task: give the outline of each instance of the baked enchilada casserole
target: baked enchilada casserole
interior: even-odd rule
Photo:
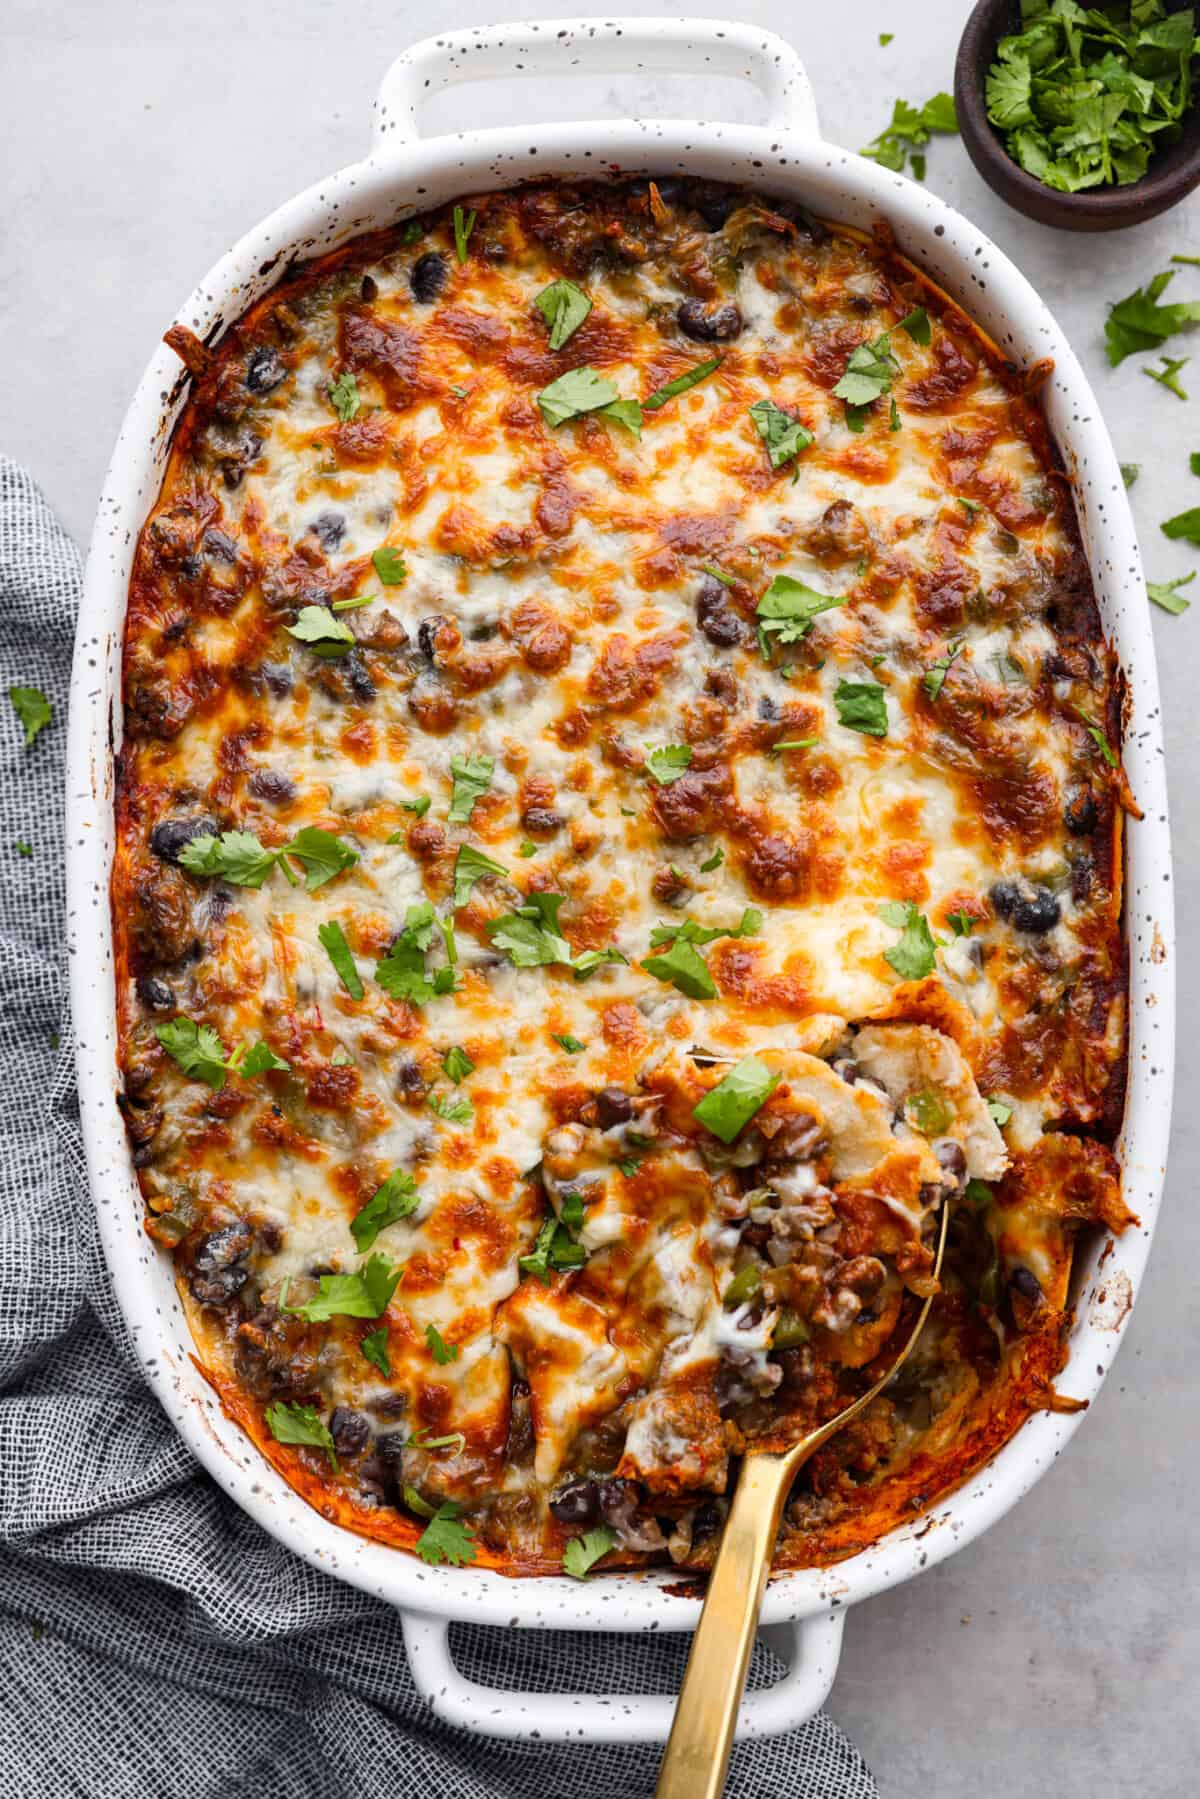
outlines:
[[[750,192],[691,180],[532,185],[474,197],[289,271],[214,349],[171,330],[193,384],[130,580],[114,889],[125,1111],[152,1236],[172,1252],[204,1372],[262,1451],[325,1516],[424,1557],[524,1573],[712,1560],[739,1455],[810,1429],[877,1378],[933,1285],[931,1243],[941,1206],[953,1208],[931,1323],[898,1380],[806,1467],[786,1509],[778,1565],[829,1561],[859,1548],[979,1467],[1034,1408],[1058,1404],[1076,1231],[1128,1224],[1114,1154],[1125,1050],[1119,681],[1036,390],[1047,369],[1017,370],[894,249]]]

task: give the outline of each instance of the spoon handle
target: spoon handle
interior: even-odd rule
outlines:
[[[759,1454],[746,1458],[735,1492],[689,1656],[676,1713],[659,1776],[655,1799],[718,1799],[722,1793],[761,1602],[784,1501],[802,1458],[793,1450],[786,1455]]]

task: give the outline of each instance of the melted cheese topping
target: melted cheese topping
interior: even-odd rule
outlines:
[[[116,907],[129,1116],[155,1233],[178,1246],[207,1354],[243,1393],[368,1419],[377,1451],[322,1478],[361,1509],[393,1501],[386,1421],[398,1419],[403,1478],[477,1506],[488,1546],[527,1567],[557,1540],[545,1499],[565,1476],[596,1471],[651,1487],[684,1532],[679,1494],[723,1487],[728,1449],[823,1398],[821,1370],[865,1367],[924,1278],[930,1204],[946,1185],[1002,1181],[1009,1156],[980,1093],[991,1096],[1012,1150],[1035,1151],[1046,1125],[1111,1125],[1123,1048],[1116,779],[1105,755],[1116,699],[1069,505],[1037,412],[964,319],[890,252],[734,194],[682,185],[673,194],[634,185],[483,196],[463,261],[447,214],[374,239],[298,275],[257,308],[214,356],[184,344],[199,379],[130,586]],[[404,1273],[381,1321],[307,1321],[287,1309],[364,1264],[352,1221],[393,1172],[412,1176],[416,1205],[369,1246]],[[338,837],[353,859],[319,886],[294,859],[250,886],[181,869],[182,843],[238,829],[276,850],[309,826]],[[624,398],[645,397],[719,355],[715,370],[642,415],[640,436],[599,411],[548,424],[536,396],[570,369],[593,368]],[[728,1155],[691,1110],[731,1062],[757,1051],[784,1083]],[[730,1311],[721,1295],[754,1246],[742,1197],[764,1157],[775,1183],[758,1236],[788,1207],[806,1264],[766,1263],[767,1291]],[[224,1052],[263,1039],[287,1069],[212,1085],[170,1059],[155,1027],[181,1016],[218,1033]],[[434,993],[398,998],[378,975],[414,909],[430,903],[441,919],[415,954]],[[885,334],[891,385],[860,417],[833,392],[854,349]],[[834,603],[779,639],[757,608],[781,575]],[[749,410],[768,398],[813,435],[810,446],[775,470]],[[562,277],[586,291],[591,313],[554,351],[537,297]],[[714,996],[647,967],[689,920]],[[326,657],[290,632],[303,610],[327,609],[355,638]],[[570,1247],[558,1272],[521,1269],[551,1211]],[[817,1133],[813,1155],[771,1159],[770,1131],[803,1115]],[[1049,1290],[1070,1253],[1062,1233],[1022,1263]],[[455,863],[465,845],[496,863],[455,906]],[[775,1337],[786,1310],[809,1372],[786,1369],[784,1403]],[[838,1282],[855,1257],[876,1257],[881,1298]],[[337,924],[363,992],[353,996],[322,941]],[[988,1333],[1011,1337],[1012,1310],[976,1297]],[[663,1540],[626,1522],[617,1546],[653,1554]],[[540,935],[541,962],[510,955],[511,930]],[[383,1329],[389,1375],[360,1351],[362,1336]],[[484,770],[466,810],[463,759]],[[874,735],[846,702],[868,693]]]

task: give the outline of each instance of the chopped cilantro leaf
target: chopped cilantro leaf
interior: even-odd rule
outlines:
[[[431,797],[427,795],[421,795],[411,800],[403,800],[399,802],[400,808],[411,812],[418,817],[423,817],[428,811],[432,803]],[[387,841],[392,842],[401,840],[400,834],[396,833]]]
[[[586,1050],[587,1045],[569,1033],[551,1033],[554,1041],[568,1054],[578,1054]]]
[[[31,746],[42,729],[49,724],[52,714],[51,705],[41,690],[34,687],[10,686],[8,691],[11,703],[25,734],[24,742],[26,749]]]
[[[989,1097],[986,1102],[988,1113],[999,1128],[1003,1128],[1011,1119],[1013,1114],[1013,1107],[998,1097]]]
[[[535,398],[547,426],[556,427],[573,418],[594,412],[610,418],[640,437],[642,410],[638,402],[621,400],[614,384],[588,365],[568,371],[544,388]]]
[[[1194,507],[1175,515],[1162,523],[1161,528],[1164,535],[1171,539],[1181,539],[1193,543],[1200,544],[1200,507]]]
[[[883,951],[884,959],[903,980],[921,980],[933,972],[936,964],[936,945],[927,920],[912,901],[899,902],[893,901],[880,906],[880,915],[885,922],[902,930],[898,943]]]
[[[835,690],[834,697],[840,723],[847,728],[875,737],[885,737],[888,732],[888,717],[884,689],[875,682],[851,682],[840,680]]]
[[[1196,571],[1192,570],[1188,575],[1162,583],[1147,582],[1147,591],[1149,599],[1163,610],[1175,615],[1182,614],[1190,606],[1190,598],[1183,596],[1178,590],[1195,579]]]
[[[917,306],[898,322],[897,329],[903,330],[914,342],[926,347],[931,343],[932,335],[931,323],[924,306]]]
[[[324,948],[342,984],[352,999],[361,1000],[364,996],[364,988],[340,922],[333,920],[321,924],[318,928],[318,938]]]
[[[359,1345],[361,1352],[366,1359],[378,1368],[385,1377],[390,1377],[392,1371],[389,1354],[389,1339],[387,1326],[383,1325],[362,1338]]]
[[[458,1360],[460,1353],[460,1345],[447,1345],[436,1326],[429,1324],[425,1330],[426,1343],[435,1363],[440,1366],[446,1366]]]
[[[340,422],[347,423],[353,420],[360,407],[360,399],[355,376],[350,373],[345,373],[330,385],[329,392],[330,402]]]
[[[721,365],[722,357],[717,356],[697,365],[658,388],[641,403],[643,411],[654,411],[659,409],[671,399],[695,386],[714,372]]]
[[[317,654],[327,657],[337,657],[347,654],[357,641],[349,627],[324,606],[311,605],[301,608],[294,624],[285,627],[288,634],[314,649]]]
[[[955,937],[966,937],[971,935],[975,920],[971,915],[961,910],[957,910],[946,915],[946,921],[950,927]]]
[[[393,586],[402,584],[406,580],[407,571],[402,552],[393,546],[383,545],[372,553],[372,562],[379,579],[384,585]]]
[[[811,588],[805,582],[781,574],[774,578],[757,605],[756,614],[761,630],[775,637],[780,644],[797,643],[807,634],[818,614],[846,605],[846,596],[828,595]]]
[[[265,1406],[264,1417],[274,1439],[281,1444],[318,1448],[328,1455],[331,1467],[336,1473],[338,1466],[332,1435],[314,1408],[296,1403],[278,1401]]]
[[[252,833],[244,831],[227,831],[216,837],[210,835],[195,838],[183,846],[178,855],[179,865],[194,875],[220,877],[233,885],[259,889],[277,862],[278,852],[267,850]]]
[[[449,823],[464,824],[468,822],[475,804],[490,787],[494,771],[494,760],[489,754],[467,756],[456,755],[451,760],[452,794],[448,818]]]
[[[471,1100],[465,1096],[450,1096],[435,1094],[430,1096],[428,1102],[430,1109],[447,1122],[455,1124],[469,1124],[474,1122],[474,1110]]]
[[[1119,466],[1124,486],[1128,489],[1135,483],[1141,471],[1141,465],[1122,461]]]
[[[1076,707],[1073,709],[1091,737],[1097,749],[1108,766],[1114,768],[1119,767],[1119,760],[1100,725],[1081,709]]]
[[[432,905],[426,901],[408,908],[405,926],[376,965],[375,980],[390,997],[420,1006],[427,1003],[437,995],[454,991],[454,970],[449,966],[435,971],[431,976],[426,974],[425,955],[432,941],[437,921]]]
[[[700,1000],[714,999],[717,995],[716,985],[704,959],[687,939],[681,936],[676,939],[668,951],[644,959],[642,967],[659,980],[674,987],[688,997]]]
[[[950,667],[963,647],[961,641],[950,644],[946,655],[935,660],[923,677],[922,684],[930,701],[934,702],[938,699]]]
[[[668,785],[679,779],[688,769],[694,756],[690,745],[668,745],[648,751],[645,764],[646,771],[658,785]]]
[[[742,1060],[715,1086],[707,1092],[693,1110],[693,1116],[708,1130],[726,1144],[730,1143],[761,1108],[782,1079],[753,1055]]]
[[[466,1050],[456,1044],[447,1051],[442,1063],[443,1070],[449,1079],[458,1084],[473,1072],[476,1066]]]
[[[447,1562],[455,1566],[472,1563],[476,1558],[477,1549],[471,1524],[460,1521],[461,1507],[451,1500],[446,1500],[437,1508],[415,1546],[416,1552],[425,1562],[435,1565]]]
[[[318,1276],[318,1294],[299,1306],[281,1305],[280,1310],[302,1317],[308,1322],[324,1322],[336,1316],[344,1316],[375,1319],[386,1311],[404,1270],[391,1264],[382,1255],[372,1255],[355,1273]]]
[[[616,1533],[609,1527],[601,1524],[583,1535],[569,1540],[564,1547],[562,1561],[563,1569],[566,1574],[579,1580],[585,1579],[591,1568],[612,1549],[616,1541]]]
[[[718,847],[709,858],[700,864],[700,871],[705,873],[714,871],[722,865],[725,859],[723,847]]]
[[[224,1087],[227,1069],[227,1061],[224,1047],[218,1034],[209,1025],[197,1025],[194,1020],[182,1015],[173,1020],[157,1025],[155,1033],[159,1042],[187,1077],[205,1082],[217,1092]]]
[[[554,281],[537,295],[534,302],[549,328],[549,348],[553,351],[559,350],[585,321],[592,310],[592,302],[586,293],[569,280],[561,278]]]
[[[277,854],[286,867],[286,859],[296,859],[305,867],[305,888],[310,893],[315,892],[338,875],[358,863],[358,853],[336,835],[318,827],[304,827]]]
[[[924,176],[924,158],[918,155],[919,148],[927,144],[932,133],[955,134],[958,127],[953,97],[941,91],[919,108],[901,99],[895,100],[891,122],[861,153],[895,172],[903,172],[906,155],[910,155],[918,180]]]
[[[765,446],[772,469],[779,469],[795,458],[814,441],[813,434],[801,423],[767,397],[755,402],[749,407],[749,414]]]
[[[460,265],[467,263],[468,243],[476,222],[476,210],[467,211],[461,206],[457,204],[453,210],[453,225],[456,259]]]
[[[15,846],[19,855],[25,858],[31,857],[33,853],[32,847],[28,842],[23,839],[17,839]]]
[[[1171,359],[1164,355],[1160,359],[1163,366],[1159,369],[1143,366],[1142,373],[1162,385],[1182,400],[1186,401],[1190,397],[1178,378],[1178,373],[1190,359]]]
[[[468,904],[476,884],[486,876],[505,877],[507,872],[504,867],[470,844],[460,844],[457,854],[454,871],[453,905],[456,910]]]
[[[710,563],[705,563],[701,565],[702,572],[706,573],[728,588],[732,588],[736,586],[735,578],[730,576],[715,565]]]
[[[350,1228],[358,1249],[364,1253],[372,1248],[379,1233],[392,1224],[412,1214],[419,1204],[420,1197],[412,1174],[396,1168],[388,1175],[374,1194],[353,1218]]]

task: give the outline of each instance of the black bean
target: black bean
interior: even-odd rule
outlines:
[[[190,1290],[199,1303],[216,1307],[224,1306],[234,1299],[249,1277],[249,1272],[241,1263],[252,1243],[252,1234],[246,1225],[239,1221],[211,1233],[201,1241],[193,1253],[189,1281]]]
[[[332,1411],[329,1427],[336,1452],[343,1457],[352,1458],[360,1455],[369,1441],[371,1433],[368,1420],[363,1414],[348,1407],[339,1405]]]
[[[219,835],[219,828],[210,817],[201,815],[187,819],[167,818],[156,824],[150,835],[150,849],[161,860],[178,866],[180,853],[188,843],[197,838]]]
[[[1018,879],[997,882],[990,891],[990,900],[997,915],[1012,924],[1014,928],[1027,934],[1041,935],[1054,928],[1060,920],[1061,908],[1058,900],[1048,888]]]
[[[214,527],[205,532],[201,545],[210,559],[230,564],[236,563],[238,554],[236,543],[230,536]]]
[[[408,1441],[408,1432],[395,1431],[382,1434],[376,1439],[376,1453],[389,1471],[399,1474],[403,1453]]]
[[[632,1098],[619,1088],[612,1085],[599,1091],[595,1097],[597,1120],[601,1129],[607,1130],[628,1122],[632,1118],[634,1110]]]
[[[549,1509],[559,1522],[569,1526],[591,1525],[595,1523],[599,1514],[599,1490],[596,1482],[589,1479],[579,1479],[560,1489],[550,1500]]]
[[[222,1307],[234,1300],[249,1277],[247,1270],[237,1264],[207,1274],[195,1270],[190,1274],[188,1285],[193,1296],[200,1304],[215,1307]]]
[[[345,536],[346,522],[344,515],[333,511],[324,511],[314,520],[310,528],[317,537],[326,553],[337,549]]]
[[[640,1495],[637,1483],[614,1477],[600,1483],[597,1490],[598,1505],[605,1522],[616,1528],[629,1525],[637,1509]]]
[[[137,982],[137,993],[143,1005],[153,1011],[164,1011],[173,1009],[175,1002],[173,991],[167,982],[159,978],[151,976],[141,976]]]
[[[1071,789],[1064,814],[1064,821],[1068,830],[1074,835],[1089,835],[1095,830],[1098,818],[1098,810],[1094,796],[1089,788],[1082,786]]]
[[[287,370],[275,351],[265,346],[261,346],[253,351],[247,363],[246,384],[250,391],[261,394],[269,393],[285,379]]]
[[[297,791],[296,783],[288,776],[282,772],[270,769],[258,769],[250,777],[248,784],[249,790],[257,797],[276,804],[288,804],[295,798]]]
[[[292,691],[293,679],[291,669],[284,664],[266,662],[261,665],[262,677],[270,693],[276,698],[284,698]]]
[[[742,197],[737,189],[707,182],[695,184],[689,196],[691,203],[704,220],[710,232],[719,231],[727,221],[731,213],[742,204]]]
[[[966,1186],[967,1167],[965,1154],[960,1144],[951,1138],[940,1138],[932,1144],[933,1151],[950,1184],[959,1191]]]
[[[429,304],[440,294],[446,283],[448,270],[443,256],[434,250],[421,256],[413,265],[410,272],[410,284],[414,299],[423,304]]]
[[[355,696],[360,702],[369,703],[377,697],[377,689],[367,669],[364,659],[358,650],[353,650],[346,657],[343,665],[349,678],[351,688]]]
[[[1027,1267],[1020,1265],[1012,1270],[1009,1278],[1011,1286],[1024,1298],[1032,1303],[1038,1303],[1043,1297],[1041,1286],[1035,1275]]]
[[[399,1062],[396,1073],[396,1088],[399,1095],[411,1099],[423,1099],[427,1090],[427,1084],[422,1074],[419,1064],[413,1059],[405,1059]]]
[[[533,833],[543,833],[550,834],[562,828],[566,821],[564,816],[551,808],[539,807],[529,807],[522,814],[522,822],[526,829]]]
[[[419,621],[417,633],[418,646],[422,654],[431,662],[435,660],[437,649],[437,636],[442,627],[449,625],[453,627],[454,621],[444,615],[428,615]]]
[[[757,711],[758,718],[765,722],[777,722],[780,717],[780,709],[778,704],[772,696],[763,694],[758,700]]]
[[[743,317],[736,303],[729,302],[710,307],[696,298],[681,303],[677,312],[677,321],[682,332],[695,341],[707,343],[730,340],[739,336],[743,328]]]
[[[187,578],[194,578],[200,571],[202,565],[199,556],[192,553],[183,558],[179,565],[181,574]]]
[[[717,647],[731,647],[743,641],[747,634],[743,621],[733,606],[724,585],[711,576],[705,576],[698,591],[696,603],[697,621],[704,636]]]

